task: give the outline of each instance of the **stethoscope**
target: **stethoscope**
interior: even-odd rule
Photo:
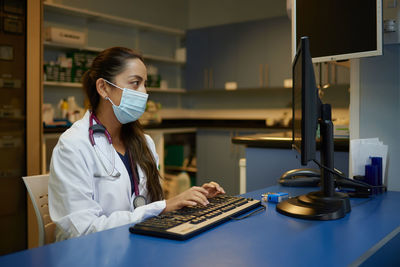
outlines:
[[[115,154],[113,150],[111,136],[107,129],[103,126],[92,111],[89,120],[89,138],[90,142],[93,147],[98,158],[107,174],[107,177],[120,178],[121,174],[115,167]],[[104,154],[98,147],[95,142],[94,137],[94,133],[99,133],[104,134],[107,138],[109,144],[112,157],[112,167],[111,172],[109,172],[107,167],[102,159],[103,158],[108,158]],[[134,208],[136,208],[145,205],[147,202],[145,197],[139,194],[138,178],[137,175],[136,170],[131,154],[127,151],[129,158],[133,177],[135,198],[134,197],[133,204]],[[97,173],[93,175],[96,177],[103,177],[105,176]],[[94,120],[97,124],[93,124]],[[111,165],[111,161],[108,160],[110,163]]]

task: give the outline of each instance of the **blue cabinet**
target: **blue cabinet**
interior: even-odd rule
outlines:
[[[186,82],[188,90],[195,90],[200,89],[207,88],[205,73],[206,69],[209,64],[209,47],[208,49],[209,42],[208,29],[198,29],[198,30],[187,31],[187,39],[186,43],[187,51],[186,76]]]
[[[187,32],[187,66],[186,70],[187,76],[187,86],[189,90],[207,88],[223,89],[226,82],[237,82],[239,88],[278,87],[282,87],[284,79],[291,78],[291,51],[290,22],[286,17],[256,21],[224,25],[220,26],[191,30]]]
[[[225,82],[236,81],[236,72],[238,64],[239,63],[237,59],[238,47],[237,37],[234,25],[226,25],[224,26],[216,27],[209,29],[209,67],[209,88],[221,89],[225,88]]]

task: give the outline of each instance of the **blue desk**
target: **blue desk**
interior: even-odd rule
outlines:
[[[400,227],[400,192],[389,192],[370,199],[351,199],[352,211],[344,218],[333,221],[308,221],[287,217],[276,212],[274,204],[268,203],[266,212],[238,221],[230,221],[184,242],[130,234],[128,230],[128,225],[78,238],[0,257],[0,266],[67,266],[71,267],[86,266],[344,266],[362,261],[380,253],[371,253],[384,244],[384,240],[396,234]],[[260,198],[261,193],[272,191],[285,191],[295,195],[310,191],[310,189],[298,189],[275,186],[246,194],[247,197]]]

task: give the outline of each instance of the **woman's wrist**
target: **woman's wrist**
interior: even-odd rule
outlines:
[[[167,199],[169,200],[165,200],[166,205],[165,208],[162,213],[164,213],[169,212],[174,210],[173,205],[174,205],[173,201],[170,201],[173,199]]]

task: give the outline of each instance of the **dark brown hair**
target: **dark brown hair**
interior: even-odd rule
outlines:
[[[114,83],[115,81],[115,76],[124,71],[127,59],[140,59],[143,63],[143,58],[137,51],[122,47],[112,47],[101,52],[94,60],[90,69],[83,75],[83,87],[89,100],[92,111],[96,113],[100,99],[100,96],[97,91],[96,86],[96,79],[103,78]],[[161,177],[154,158],[147,144],[143,129],[139,121],[138,120],[127,124],[123,124],[121,130],[120,137],[128,151],[126,152],[131,153],[134,162],[139,164],[147,178],[147,188],[150,199],[149,201],[157,201],[163,199],[163,192],[160,183],[160,179]]]

